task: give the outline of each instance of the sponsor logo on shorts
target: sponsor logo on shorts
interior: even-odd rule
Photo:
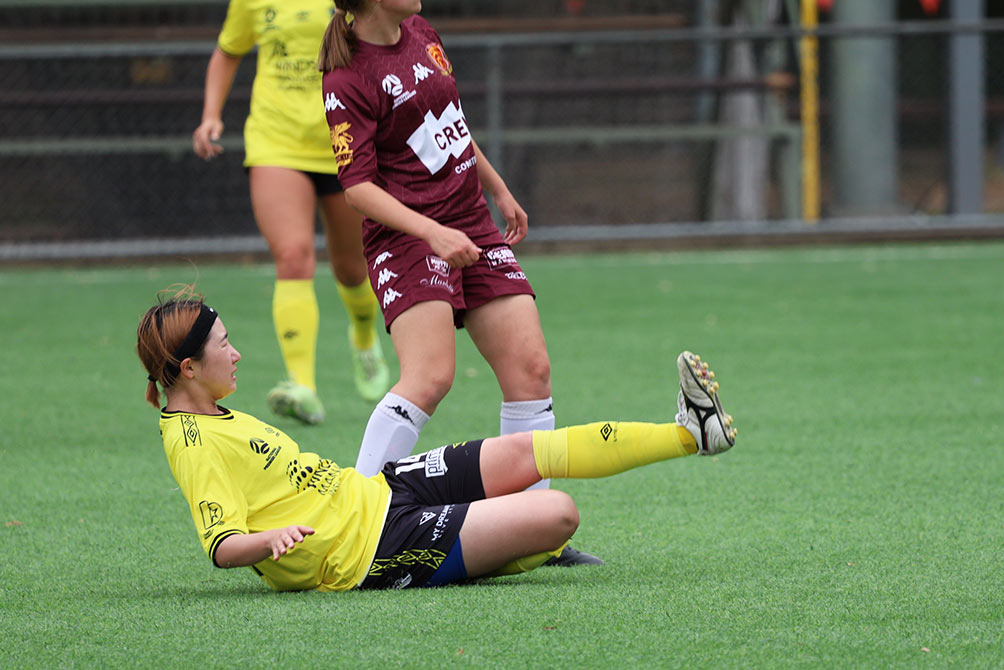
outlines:
[[[420,280],[420,285],[425,286],[440,287],[448,290],[451,294],[455,292],[455,286],[439,276],[434,275],[428,278]]]
[[[513,252],[508,246],[499,246],[488,249],[484,253],[489,265],[492,269],[496,269],[504,267],[508,267],[518,265]]]
[[[412,576],[410,572],[404,576],[396,580],[392,586],[392,589],[399,590],[406,588],[412,581]]]
[[[392,288],[388,288],[384,293],[382,299],[382,307],[385,308],[397,299],[404,295]]]
[[[448,263],[440,257],[435,255],[427,255],[426,258],[427,266],[430,271],[438,274],[444,277],[448,277],[450,270]]]
[[[425,473],[427,478],[432,477],[444,476],[449,469],[445,463],[444,456],[445,446],[441,446],[428,452],[425,462]]]
[[[449,515],[454,505],[445,505],[436,522],[432,536],[432,541],[434,542],[440,539],[443,535],[443,533],[449,523]]]
[[[385,251],[379,254],[375,260],[373,265],[373,269],[375,269],[388,259],[393,257],[393,253]]]
[[[436,517],[436,514],[432,512],[423,512],[419,524],[420,526],[433,519]]]

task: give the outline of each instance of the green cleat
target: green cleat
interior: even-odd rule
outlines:
[[[375,337],[373,346],[368,349],[356,349],[352,347],[354,370],[354,382],[359,395],[366,400],[373,402],[380,400],[385,394],[390,385],[390,376],[389,369],[383,355],[379,339]]]
[[[315,425],[323,422],[325,415],[323,406],[316,392],[308,387],[289,381],[282,381],[268,393],[267,400],[269,406],[273,412],[281,416],[288,416],[296,419],[306,424]]]

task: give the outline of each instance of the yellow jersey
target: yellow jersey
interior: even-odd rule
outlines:
[[[221,541],[234,534],[258,532],[300,523],[316,530],[275,562],[270,556],[252,567],[275,590],[348,590],[358,585],[366,576],[375,555],[389,505],[390,489],[381,473],[369,479],[352,468],[342,468],[316,454],[303,452],[289,436],[248,414],[221,408],[223,415],[208,415],[161,411],[160,429],[169,466],[188,504],[204,550],[212,560]]]
[[[317,69],[317,59],[323,35],[335,8],[332,0],[230,0],[225,21],[218,39],[218,48],[229,56],[242,57],[257,46],[257,69],[252,89],[250,109],[244,128],[245,150],[244,166],[269,165],[329,174],[337,173],[322,97],[321,74]]]

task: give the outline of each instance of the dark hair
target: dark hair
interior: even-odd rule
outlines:
[[[348,13],[357,14],[366,8],[368,0],[335,0],[336,11],[332,16],[324,35],[320,48],[317,66],[320,72],[330,72],[338,68],[348,67],[351,63],[353,54],[357,41],[355,34],[350,28]]]
[[[176,381],[181,362],[174,354],[185,340],[203,310],[204,298],[195,292],[193,284],[176,284],[157,293],[158,303],[144,314],[137,329],[137,353],[147,372],[149,381],[146,392],[146,400],[155,407],[160,408],[160,396],[156,381],[166,389]],[[199,361],[203,356],[204,342],[195,354],[186,357]]]

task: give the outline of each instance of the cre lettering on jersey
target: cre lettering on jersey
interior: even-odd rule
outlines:
[[[450,156],[458,159],[470,145],[472,140],[462,108],[450,102],[439,117],[431,111],[426,112],[423,123],[410,136],[407,141],[408,145],[433,175],[446,165]]]

